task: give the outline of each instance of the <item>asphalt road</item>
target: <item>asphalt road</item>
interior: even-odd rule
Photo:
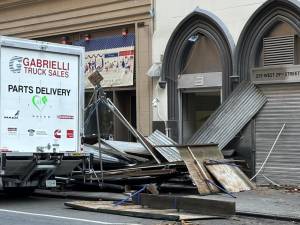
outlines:
[[[115,215],[81,211],[70,209],[64,206],[64,202],[71,200],[64,199],[46,198],[38,197],[16,198],[0,195],[0,225],[84,225],[93,225],[97,224],[108,225],[138,225],[136,224],[145,225],[174,225],[177,223],[163,221],[121,216]],[[267,219],[244,217],[233,217],[230,219],[222,219],[194,221],[193,224],[206,225],[296,225],[300,225],[300,223],[289,222],[287,221],[279,221]]]
[[[93,225],[97,224],[110,225],[129,225],[142,224],[149,225],[158,224],[162,221],[156,221],[138,218],[114,215],[80,211],[70,209],[64,206],[65,199],[43,198],[39,197],[15,198],[0,195],[0,225],[84,225]]]

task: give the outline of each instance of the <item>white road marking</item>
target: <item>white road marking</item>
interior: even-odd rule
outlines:
[[[45,214],[32,213],[28,212],[19,211],[3,209],[0,209],[0,212],[4,212],[20,214],[27,215],[36,216],[45,217],[61,219],[69,220],[73,220],[77,221],[93,223],[98,224],[116,225],[140,225],[142,224],[124,223],[115,223],[101,221],[97,221],[85,219],[75,218],[60,216],[51,215]]]

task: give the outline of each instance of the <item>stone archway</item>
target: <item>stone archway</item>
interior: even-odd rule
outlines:
[[[174,121],[178,121],[179,116],[177,82],[178,76],[181,72],[181,68],[183,57],[185,53],[186,43],[190,37],[196,34],[200,34],[205,36],[212,40],[218,51],[220,57],[223,77],[222,78],[223,88],[222,86],[223,97],[226,97],[229,93],[231,88],[229,76],[233,75],[233,55],[234,45],[231,37],[224,24],[214,15],[206,11],[197,9],[180,22],[172,34],[167,45],[164,56],[162,68],[162,75],[160,84],[163,88],[163,85],[167,84],[168,100],[168,120]]]
[[[292,0],[269,0],[256,10],[254,14],[250,18],[244,27],[239,39],[236,50],[235,61],[235,73],[239,75],[241,80],[250,80],[250,72],[251,68],[255,67],[257,63],[257,59],[259,58],[260,50],[262,47],[262,40],[265,35],[279,23],[286,23],[291,27],[300,35],[300,2]]]

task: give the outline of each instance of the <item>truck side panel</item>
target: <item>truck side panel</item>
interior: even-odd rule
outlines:
[[[1,68],[0,85],[1,89],[0,98],[0,116],[1,114],[0,127],[1,132],[0,141],[0,150],[5,151],[30,152],[55,152],[78,151],[79,149],[81,128],[81,112],[83,105],[81,95],[82,81],[82,55],[79,49],[78,54],[69,54],[65,46],[33,41],[24,41],[24,43],[19,38],[15,44],[14,39],[10,38],[9,41],[2,41],[1,46]],[[51,48],[52,48],[59,52],[52,51]],[[25,43],[30,42],[31,45]]]

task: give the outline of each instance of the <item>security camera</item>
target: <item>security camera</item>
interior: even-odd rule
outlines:
[[[154,108],[158,106],[159,100],[158,98],[154,98],[152,102],[152,105]]]

